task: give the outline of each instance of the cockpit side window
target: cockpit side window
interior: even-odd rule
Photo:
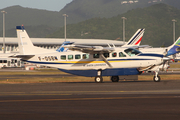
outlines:
[[[126,53],[130,56],[134,56],[140,53],[141,53],[141,52],[135,49],[129,48],[125,50],[124,49],[125,53]]]
[[[126,55],[121,52],[119,52],[119,57],[126,57]]]
[[[89,54],[83,54],[83,59],[89,59]]]
[[[93,54],[93,58],[99,58],[99,54]]]

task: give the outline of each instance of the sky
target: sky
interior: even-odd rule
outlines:
[[[46,10],[53,11],[59,11],[64,7],[66,7],[64,6],[72,1],[74,0],[0,0],[0,9],[1,9],[12,6],[17,5],[19,5],[23,7],[33,8]]]

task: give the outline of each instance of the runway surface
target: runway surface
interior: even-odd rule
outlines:
[[[123,81],[116,83],[107,82],[98,84],[93,82],[84,82],[50,83],[19,84],[0,84],[0,119],[3,120],[43,120],[47,119],[80,120],[92,120],[96,119],[101,120],[162,120],[175,120],[180,119],[180,80],[167,80],[156,83],[152,81]]]

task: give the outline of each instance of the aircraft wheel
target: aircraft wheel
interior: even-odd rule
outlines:
[[[160,76],[156,76],[158,77],[154,76],[153,80],[155,81],[153,82],[160,82],[161,79]]]
[[[95,82],[98,83],[102,83],[103,82],[103,78],[100,76],[96,76],[95,78]]]
[[[112,82],[119,82],[119,77],[117,76],[112,76],[111,79]]]

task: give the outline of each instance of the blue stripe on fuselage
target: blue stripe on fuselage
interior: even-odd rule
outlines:
[[[165,55],[159,54],[155,54],[151,53],[153,54],[149,53],[142,53],[137,56],[147,56],[158,57],[163,58],[164,56]]]

